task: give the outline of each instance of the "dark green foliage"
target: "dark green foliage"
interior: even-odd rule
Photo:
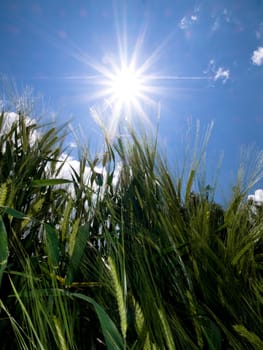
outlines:
[[[7,234],[3,220],[1,216],[0,217],[0,288],[1,286],[1,285],[3,273],[6,267],[9,254],[8,243],[8,239]]]
[[[21,115],[8,130],[3,129],[5,115],[1,114],[0,121],[0,328],[1,349],[228,349],[262,349],[263,260],[262,243],[263,227],[261,207],[254,211],[245,201],[246,195],[240,183],[234,188],[232,200],[225,209],[213,201],[210,186],[204,186],[199,192],[192,190],[198,178],[198,167],[201,161],[195,152],[187,177],[173,177],[163,158],[159,156],[156,145],[130,132],[130,140],[117,139],[113,145],[106,141],[104,154],[93,158],[84,152],[79,160],[79,169],[71,168],[71,180],[64,179],[60,174],[66,161],[63,152],[63,133],[52,126],[44,130],[30,123]],[[205,139],[200,151],[203,157]]]

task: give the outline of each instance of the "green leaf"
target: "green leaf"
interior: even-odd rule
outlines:
[[[68,350],[68,347],[66,343],[65,337],[63,333],[63,329],[62,328],[61,323],[58,317],[53,316],[53,320],[55,325],[55,328],[58,340],[60,345],[60,349],[63,350]]]
[[[49,260],[51,265],[54,269],[58,268],[59,264],[59,242],[56,230],[54,228],[47,224],[44,224],[44,226],[46,234],[46,245],[48,257]]]
[[[30,315],[17,290],[13,282],[9,276],[9,279],[16,298],[20,306],[23,316],[27,322],[37,343],[38,347],[38,349],[45,350],[45,349],[41,341],[37,332],[36,328],[35,328]]]
[[[204,321],[204,323],[202,328],[210,350],[221,350],[222,338],[220,330],[218,327],[212,320],[208,319]]]
[[[80,227],[76,235],[75,240],[74,247],[72,251],[66,276],[66,284],[70,284],[74,281],[74,276],[79,266],[81,259],[83,255],[86,244],[87,241],[90,233],[88,224],[87,224]]]
[[[254,244],[255,244],[253,240],[252,239],[239,251],[238,252],[233,258],[232,261],[232,265],[236,265],[242,257],[243,256],[245,255],[247,251],[252,248]]]
[[[33,180],[32,182],[32,186],[35,187],[52,186],[64,184],[68,183],[72,183],[72,181],[67,179],[43,179],[41,180]]]
[[[9,253],[8,244],[8,239],[6,229],[2,218],[0,215],[0,287],[1,285],[3,273],[6,267]]]
[[[120,334],[115,324],[111,319],[109,316],[102,307],[91,298],[82,294],[78,293],[70,293],[71,296],[81,299],[93,305],[94,308],[99,319],[102,330],[107,347],[108,350],[124,350],[124,343]]]
[[[21,212],[9,207],[4,206],[0,206],[0,208],[2,208],[4,212],[13,217],[17,219],[23,219],[27,218],[27,216]]]

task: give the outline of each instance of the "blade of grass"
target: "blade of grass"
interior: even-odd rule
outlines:
[[[0,217],[0,289],[1,287],[3,274],[5,269],[6,268],[9,254],[8,241],[8,239],[6,229],[1,215]]]

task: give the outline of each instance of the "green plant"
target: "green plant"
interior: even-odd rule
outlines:
[[[130,129],[130,139],[117,138],[113,144],[105,138],[104,153],[93,157],[85,150],[79,157],[78,168],[71,166],[70,176],[62,177],[64,165],[68,162],[63,144],[65,128],[57,129],[52,125],[40,127],[20,114],[7,130],[4,123],[7,114],[2,113],[0,120],[0,333],[2,349],[139,349],[252,349],[261,347],[263,289],[262,272],[262,241],[263,229],[261,212],[251,213],[251,208],[245,201],[249,185],[237,180],[229,205],[224,209],[210,196],[211,188],[201,181],[199,169],[205,158],[205,148],[211,131],[209,127],[203,140],[194,142],[199,151],[179,176],[174,176],[163,157],[159,153],[156,138],[153,142]],[[258,175],[252,179],[253,185],[260,174],[260,156],[256,168]]]

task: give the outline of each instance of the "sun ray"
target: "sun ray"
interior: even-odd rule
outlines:
[[[79,62],[84,64],[90,70],[90,74],[85,74],[78,76],[61,77],[64,79],[80,80],[87,88],[86,96],[83,92],[83,100],[93,104],[91,106],[92,115],[97,117],[95,119],[105,120],[109,127],[107,128],[114,138],[119,125],[123,125],[124,122],[145,123],[149,125],[153,117],[154,107],[158,115],[159,101],[164,94],[165,89],[171,89],[171,85],[170,81],[179,80],[210,80],[212,77],[204,76],[186,76],[158,74],[154,71],[162,53],[167,48],[168,44],[174,35],[174,32],[170,33],[150,54],[145,56],[145,44],[147,29],[145,22],[136,37],[127,31],[128,25],[125,4],[119,7],[116,5],[120,4],[114,1],[114,7],[116,38],[116,50],[112,49],[113,52],[105,52],[100,62],[97,57],[93,58],[74,43],[67,39],[68,43],[67,48],[62,49]]]
[[[85,87],[85,92],[72,97],[78,101],[84,101],[89,103],[92,110],[96,108],[101,115],[101,119],[112,120],[111,124],[114,130],[117,131],[116,125],[123,123],[121,121],[148,122],[153,118],[154,108],[158,109],[160,99],[164,96],[170,96],[171,92],[180,89],[171,81],[193,81],[212,80],[215,78],[206,74],[201,75],[183,76],[172,74],[158,74],[154,71],[154,67],[161,67],[158,63],[163,52],[165,52],[171,40],[176,33],[176,29],[164,38],[158,46],[148,55],[146,55],[146,46],[147,22],[142,23],[137,35],[129,31],[129,24],[126,3],[113,0],[114,20],[116,35],[116,48],[112,47],[112,53],[104,52],[100,62],[98,55],[92,57],[87,51],[80,47],[73,41],[67,38],[67,45],[63,44],[55,37],[48,34],[48,31],[44,31],[38,28],[33,28],[54,46],[61,50],[65,54],[73,58],[78,62],[88,68],[86,72],[82,75],[70,75],[61,77],[47,76],[35,77],[32,79],[54,79],[79,80]],[[88,70],[90,74],[86,74]]]
[[[150,61],[148,56],[141,65],[138,64],[140,51],[143,45],[145,31],[142,36],[138,36],[133,51],[132,51],[130,60],[128,60],[127,47],[127,42],[126,34],[124,34],[124,39],[118,38],[118,46],[119,57],[114,57],[109,55],[104,58],[104,65],[96,63],[97,64],[90,63],[89,66],[95,70],[100,76],[95,83],[98,86],[99,90],[97,95],[98,99],[102,98],[107,101],[108,109],[103,111],[105,113],[110,113],[110,117],[101,117],[108,120],[110,119],[109,130],[113,137],[117,129],[117,125],[125,121],[130,122],[135,120],[149,124],[149,118],[146,110],[148,105],[158,104],[152,96],[157,93],[158,87],[152,84],[154,74],[148,71],[151,67],[151,63],[155,57],[156,53],[152,53]]]

